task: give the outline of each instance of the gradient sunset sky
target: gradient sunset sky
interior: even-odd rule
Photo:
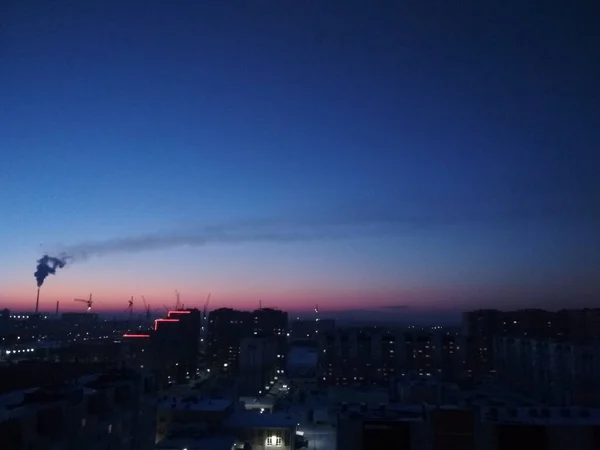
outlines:
[[[152,306],[173,305],[175,288],[187,306],[201,306],[208,292],[212,292],[211,306],[254,308],[261,304],[296,311],[311,310],[317,302],[322,311],[345,310],[357,317],[438,316],[472,308],[592,306],[600,293],[600,106],[599,33],[594,12],[572,2],[474,2],[418,1],[378,2],[280,1],[7,1],[0,8],[0,306],[23,310],[34,308],[36,289],[33,271],[41,254],[69,249],[88,253],[45,281],[40,299],[43,310],[82,308],[71,299],[93,293],[98,310],[126,310],[128,297],[144,295]]]

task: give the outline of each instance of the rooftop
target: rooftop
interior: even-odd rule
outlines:
[[[73,378],[68,378],[28,389],[17,390],[0,396],[0,421],[7,420],[11,418],[22,414],[27,411],[38,409],[40,405],[44,405],[62,401],[68,398],[75,399],[95,393],[98,389],[130,378],[132,374],[128,372],[118,371],[110,371],[112,372],[90,374]]]
[[[555,407],[483,407],[481,410],[481,421],[489,423],[534,424],[543,425],[600,425],[600,409],[593,408],[571,407],[567,408]]]
[[[225,423],[227,427],[234,428],[295,428],[297,425],[297,421],[290,415],[286,413],[262,413],[248,411],[244,412],[236,412],[227,419]]]
[[[424,406],[420,405],[392,404],[390,405],[382,405],[376,408],[367,408],[366,405],[358,406],[354,405],[348,406],[346,411],[341,411],[340,416],[350,419],[360,418],[381,419],[390,419],[406,421],[424,421]]]
[[[355,403],[360,403],[364,402],[377,405],[381,403],[389,403],[390,399],[389,390],[385,389],[352,387],[332,387],[327,390],[327,396],[330,401],[336,403],[340,402]]]
[[[237,440],[233,437],[227,436],[217,436],[197,437],[174,434],[160,441],[155,447],[158,450],[184,449],[191,450],[231,450],[234,446]]]
[[[247,408],[251,407],[256,408],[271,408],[275,406],[276,400],[273,396],[263,396],[261,397],[240,397],[239,401],[241,401]]]
[[[0,394],[9,393],[13,391],[22,390],[75,379],[87,374],[101,373],[108,369],[108,365],[104,363],[70,363],[48,362],[24,361],[17,364],[12,364],[0,367]]]
[[[186,396],[166,396],[159,400],[158,409],[181,409],[212,412],[223,411],[228,408],[233,404],[233,400],[225,398],[207,398],[197,395],[190,395]]]

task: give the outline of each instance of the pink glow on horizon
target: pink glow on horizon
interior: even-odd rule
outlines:
[[[469,309],[516,305],[523,299],[535,297],[552,297],[561,292],[589,295],[597,292],[597,286],[579,283],[575,285],[557,280],[553,286],[515,286],[483,285],[376,287],[353,288],[319,286],[310,288],[288,287],[259,287],[241,284],[234,288],[230,286],[209,286],[212,293],[210,310],[225,307],[247,310],[257,309],[260,305],[293,312],[312,311],[317,303],[322,311],[337,311],[353,309],[368,309],[404,305],[414,311],[423,311],[457,309]],[[56,302],[60,301],[60,312],[84,310],[79,303],[73,302],[74,298],[94,293],[94,311],[99,312],[124,312],[133,291],[142,292],[153,310],[162,309],[162,304],[174,306],[175,298],[172,288],[163,286],[155,289],[147,285],[145,290],[130,287],[124,288],[117,285],[87,286],[58,285],[54,283],[42,288],[40,299],[40,311],[54,314]],[[27,291],[11,286],[0,292],[0,307],[20,311],[34,311],[37,290],[33,287]],[[182,299],[187,308],[203,309],[208,289],[189,287],[180,290]],[[143,314],[140,296],[135,296],[134,314]],[[172,308],[168,313],[175,312]]]

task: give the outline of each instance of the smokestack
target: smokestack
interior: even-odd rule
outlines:
[[[40,289],[38,286],[37,294],[36,305],[35,309],[35,313],[37,314],[39,310],[39,301]]]
[[[58,317],[59,309],[59,301],[57,301],[56,304],[56,311],[55,313]]]

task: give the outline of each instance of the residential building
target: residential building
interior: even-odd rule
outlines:
[[[156,420],[156,403],[154,379],[144,371],[114,370],[100,374],[93,374],[73,379],[68,383],[55,384],[13,392],[0,396],[0,432],[2,450],[84,450],[148,450],[153,449]]]
[[[553,312],[536,309],[528,309],[512,311],[484,310],[471,311],[463,314],[463,334],[466,346],[465,361],[468,374],[476,378],[486,377],[495,374],[494,340],[499,337],[526,338],[540,340],[555,340],[563,342],[573,342],[592,341],[600,339],[600,308],[593,309],[565,310]]]
[[[220,308],[210,312],[209,316],[207,329],[208,333],[208,353],[207,357],[208,363],[212,370],[218,371],[226,375],[232,375],[237,374],[239,359],[240,347],[242,339],[253,335],[253,323],[251,313],[244,311],[240,311],[227,308]]]
[[[208,353],[207,358],[211,368],[217,370],[224,375],[238,375],[241,346],[243,339],[252,337],[261,338],[272,338],[275,344],[277,358],[276,369],[283,370],[285,366],[285,356],[287,352],[287,335],[288,317],[286,312],[268,308],[259,309],[251,312],[234,310],[229,308],[221,308],[210,312],[208,322]]]
[[[189,429],[194,426],[198,434],[209,435],[216,433],[221,429],[222,423],[235,411],[235,402],[231,399],[224,398],[216,399],[190,393],[189,395],[172,396],[168,395],[162,396],[158,402],[157,413],[156,442],[164,440],[180,429]]]
[[[285,359],[287,351],[287,345],[288,341],[287,337],[288,327],[288,313],[280,310],[269,308],[263,308],[253,311],[253,336],[258,337],[271,337],[275,345],[277,359],[275,363],[277,369],[281,370],[285,368]]]
[[[236,445],[237,439],[232,436],[198,436],[194,429],[180,429],[172,433],[166,438],[156,444],[156,450],[233,450],[237,448]]]
[[[274,380],[279,366],[278,362],[282,359],[278,349],[277,340],[272,336],[266,337],[256,337],[244,338],[241,343],[239,362],[240,375],[239,380],[239,391],[241,395],[256,395]]]
[[[245,412],[237,412],[231,415],[224,423],[224,430],[226,434],[235,436],[240,446],[249,445],[251,449],[278,450],[295,450],[295,441],[297,424],[294,418],[285,413],[280,413],[276,412],[268,414],[264,414],[247,411]]]
[[[414,449],[425,450],[432,449],[432,435],[427,420],[427,415],[424,407],[417,405],[384,405],[374,408],[369,408],[365,403],[357,407],[349,407],[344,405],[338,415],[337,426],[337,448],[348,450],[367,450],[381,448],[386,448],[392,446],[397,449]]]
[[[514,407],[477,406],[473,407],[460,406],[394,405],[381,405],[375,409],[364,404],[357,407],[344,406],[338,415],[337,448],[352,450],[392,447],[397,449],[440,450],[511,450],[523,448],[546,450],[595,450],[600,448],[600,410],[580,408]]]
[[[244,405],[228,399],[204,397],[196,395],[174,397],[170,396],[162,397],[158,408],[157,449],[164,450],[176,449],[201,450],[211,449],[222,450],[230,450],[233,445],[238,448],[250,446],[256,449],[295,450],[296,422],[289,414],[275,412],[262,414],[259,410],[253,411],[245,411]],[[205,447],[212,444],[215,447]]]
[[[323,334],[326,333],[331,333],[335,331],[335,319],[325,319],[316,317],[312,319],[296,319],[290,323],[290,339],[292,342],[299,341],[317,341],[319,337],[319,333]]]
[[[576,343],[525,338],[500,337],[495,340],[495,365],[497,369],[497,379],[510,389],[549,405],[560,406],[580,405],[585,406],[600,406],[600,350],[594,341]]]
[[[476,430],[476,437],[474,450],[511,450],[522,448],[525,444],[528,448],[543,450],[595,450],[600,448],[600,410],[576,407],[570,408],[559,408],[537,407],[524,408],[504,407],[484,407],[479,411],[478,420],[475,424]]]
[[[201,330],[201,314],[198,309],[170,310],[167,317],[155,320],[154,331],[150,334],[152,354],[154,359],[153,368],[159,372],[163,382],[169,378],[179,382],[183,382],[195,374],[199,366]]]
[[[433,377],[437,379],[454,380],[462,375],[463,367],[460,336],[443,330],[402,330],[377,326],[369,327],[338,328],[334,333],[324,333],[319,338],[319,382],[324,385],[352,385],[388,386],[397,375],[403,373],[414,373],[422,377]]]
[[[303,389],[307,391],[316,389],[317,385],[319,357],[319,350],[317,346],[306,343],[303,345],[297,344],[292,345],[288,353],[286,371],[286,378],[298,389]]]
[[[336,329],[334,333],[321,333],[319,337],[319,382],[323,385],[387,385],[396,370],[396,339],[380,328],[376,327],[352,327]]]

